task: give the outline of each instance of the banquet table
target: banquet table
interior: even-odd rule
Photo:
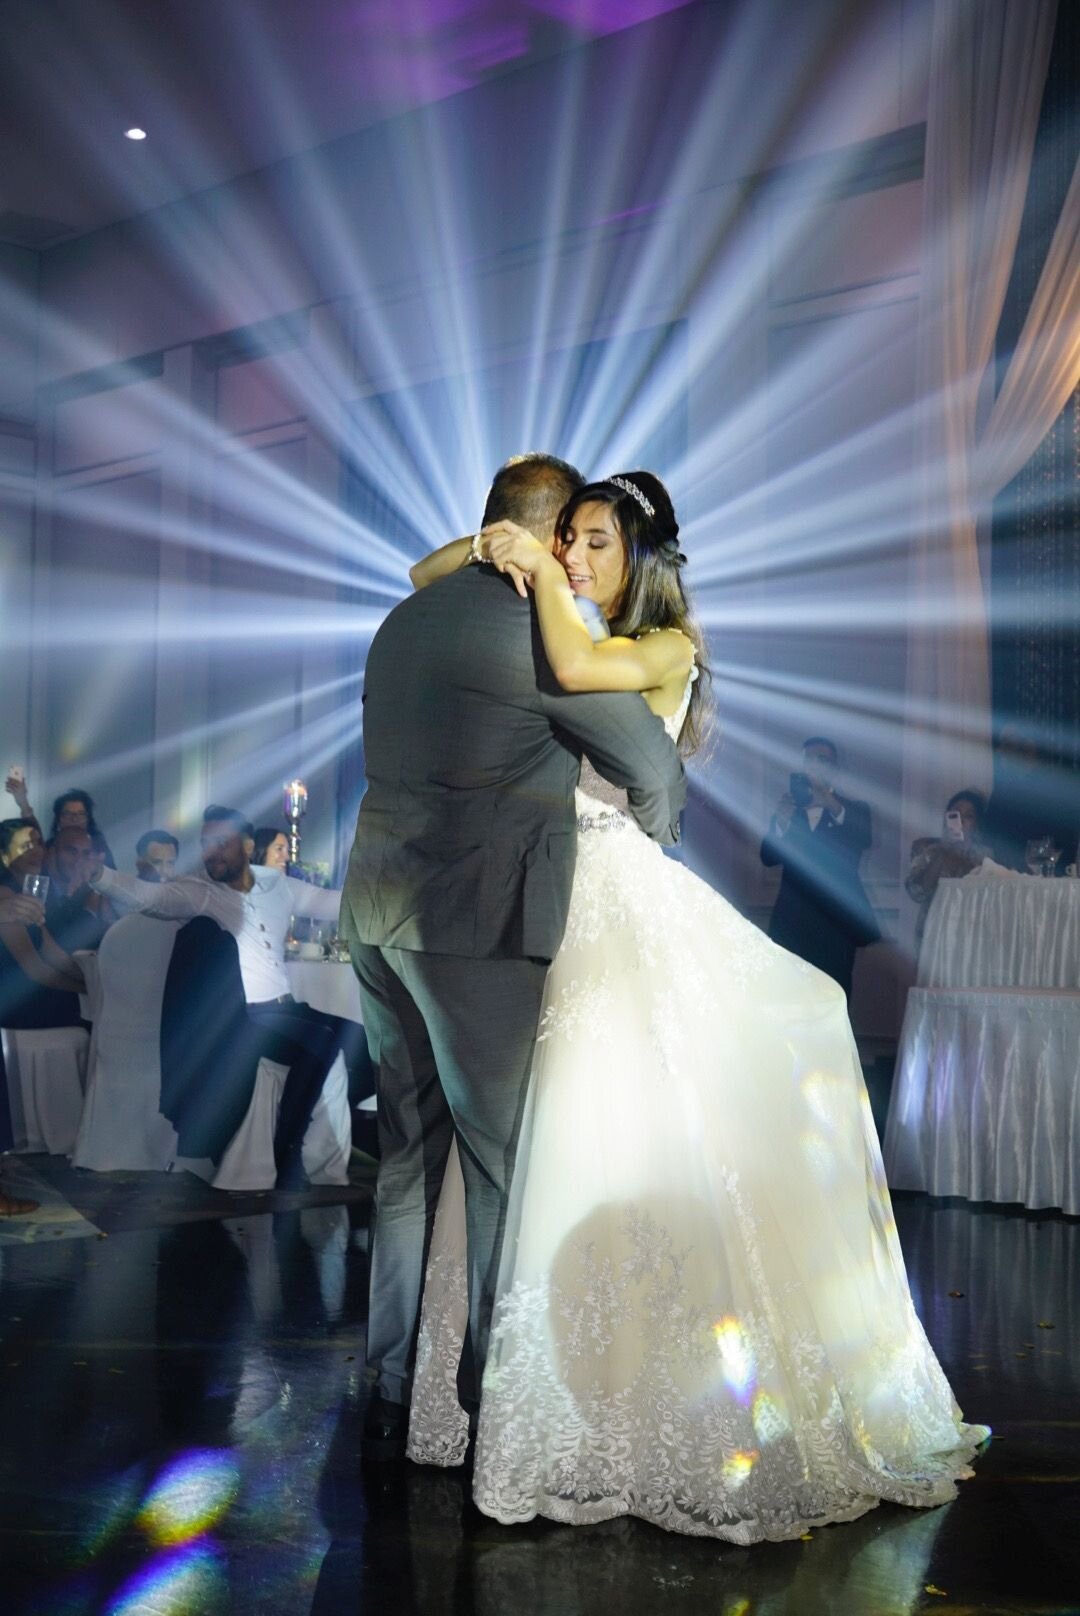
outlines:
[[[964,878],[941,880],[929,910],[920,958],[919,986],[926,988],[1019,988],[1080,990],[1080,879],[1045,879],[995,869],[991,872],[976,871]]]
[[[292,993],[296,1000],[308,1003],[315,1009],[342,1017],[362,1025],[362,1012],[358,982],[351,964],[332,960],[313,960],[290,958],[285,963]]]
[[[1024,1205],[1033,1209],[1056,1207],[1080,1215],[1080,992],[1057,989],[916,989],[909,993],[884,1143],[885,1170],[891,1188]]]

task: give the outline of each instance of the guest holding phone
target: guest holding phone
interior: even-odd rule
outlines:
[[[963,877],[982,864],[990,851],[982,842],[986,805],[983,795],[974,789],[966,788],[955,793],[946,805],[941,836],[936,838],[917,838],[912,845],[909,871],[904,884],[907,893],[919,906],[915,929],[916,955],[920,951],[928,912],[939,881]]]
[[[790,775],[789,790],[780,798],[760,851],[765,866],[781,865],[783,874],[769,926],[770,939],[827,973],[850,995],[856,948],[879,939],[880,933],[859,874],[859,861],[873,840],[869,805],[837,791],[838,749],[832,740],[817,735],[803,742],[800,770]]]

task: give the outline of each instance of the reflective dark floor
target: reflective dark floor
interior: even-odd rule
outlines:
[[[338,1204],[298,1207],[269,1196],[238,1203],[208,1190],[142,1178],[104,1184],[35,1163],[106,1235],[0,1248],[0,1558],[0,1614],[164,1616],[453,1613],[710,1613],[714,1616],[904,1616],[912,1611],[995,1612],[1024,1616],[1080,1611],[1080,1221],[898,1196],[898,1220],[920,1312],[967,1414],[993,1425],[996,1436],[954,1504],[926,1514],[889,1506],[801,1542],[744,1549],[675,1537],[627,1520],[584,1531],[545,1525],[502,1529],[471,1511],[458,1476],[403,1465],[366,1476],[357,1457],[364,1393],[362,1377],[369,1198],[362,1186]]]

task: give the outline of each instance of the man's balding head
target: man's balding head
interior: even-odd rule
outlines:
[[[553,541],[557,517],[571,495],[584,485],[584,477],[566,462],[548,454],[531,453],[512,457],[497,472],[490,488],[483,515],[483,527],[504,520],[512,521],[527,529],[541,542],[550,546]]]

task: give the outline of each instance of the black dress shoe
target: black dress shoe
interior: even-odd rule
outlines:
[[[409,1410],[407,1406],[393,1403],[376,1393],[371,1396],[366,1412],[361,1440],[361,1453],[366,1459],[381,1460],[395,1460],[404,1458],[409,1424]]]

